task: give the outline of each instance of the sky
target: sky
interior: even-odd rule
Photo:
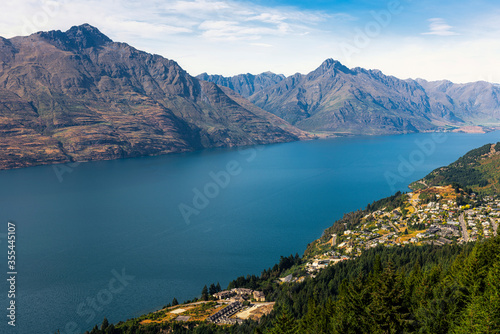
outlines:
[[[496,0],[433,0],[391,0],[385,1],[363,0],[352,1],[340,0],[259,0],[255,1],[233,0],[17,0],[3,3],[0,18],[0,36],[7,38],[50,30],[68,30],[71,26],[89,23],[115,41],[127,43],[139,49],[175,60],[193,76],[203,72],[228,76],[244,73],[258,74],[267,71],[288,75],[311,72],[327,58],[336,59],[351,68],[356,67],[376,69],[399,78],[422,78],[428,80],[446,79],[459,83],[483,80],[500,84],[500,3]]]

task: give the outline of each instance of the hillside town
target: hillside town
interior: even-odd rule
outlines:
[[[458,195],[453,187],[449,186],[443,187],[438,186],[406,194],[405,203],[400,207],[393,209],[383,208],[370,213],[363,217],[360,224],[351,229],[347,229],[341,234],[332,234],[327,243],[320,246],[327,251],[308,259],[306,266],[307,273],[311,275],[327,266],[359,256],[363,251],[380,245],[388,247],[413,244],[417,245],[430,244],[441,246],[445,244],[462,243],[480,240],[496,236],[500,220],[500,199],[496,196],[485,196],[480,199],[475,193]]]
[[[244,288],[233,288],[235,289],[221,291],[213,295],[213,297],[221,301],[226,301],[230,304],[207,318],[207,321],[218,324],[234,324],[243,322],[244,317],[237,315],[246,307],[247,310],[253,307],[253,308],[257,309],[259,304],[251,304],[250,301],[257,302],[265,302],[265,296],[263,292]],[[236,315],[235,318],[231,316]]]
[[[382,207],[363,216],[358,224],[345,229],[339,234],[332,234],[326,242],[318,243],[317,248],[324,251],[319,254],[304,257],[304,263],[300,266],[303,270],[288,272],[276,282],[281,284],[301,282],[307,277],[314,278],[318,272],[329,266],[358,257],[366,250],[380,246],[388,247],[431,244],[439,246],[456,243],[460,244],[489,238],[497,235],[498,226],[500,222],[500,199],[495,196],[480,197],[473,193],[469,194],[449,186],[437,186],[404,194],[404,202],[397,208]],[[264,292],[241,288],[219,291],[211,296],[217,301],[217,305],[205,320],[217,324],[232,324],[241,323],[251,312],[260,309],[264,315],[272,309],[274,303],[265,303]],[[185,316],[180,315],[174,320],[186,322]]]
[[[172,321],[184,323],[208,322],[219,325],[231,325],[241,323],[247,319],[257,320],[270,313],[274,306],[275,302],[266,302],[265,294],[261,291],[243,288],[234,288],[215,293],[206,301],[201,301],[166,307],[160,310],[144,316],[140,323],[143,325],[152,324],[159,324]]]

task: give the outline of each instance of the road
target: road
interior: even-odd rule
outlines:
[[[336,234],[332,234],[332,247],[336,246],[337,235]]]
[[[464,242],[468,242],[469,241],[469,237],[464,217],[464,216],[463,212],[459,217],[459,221],[461,226],[462,234],[462,235]]]
[[[396,233],[401,231],[398,229],[400,228],[398,228],[391,222],[388,224],[394,229]]]

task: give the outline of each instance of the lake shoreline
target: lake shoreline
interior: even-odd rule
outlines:
[[[309,133],[315,137],[307,138],[300,138],[294,141],[287,141],[262,144],[222,147],[203,148],[194,150],[188,149],[179,151],[171,152],[147,154],[140,154],[132,156],[122,157],[105,157],[89,160],[73,160],[57,162],[51,161],[42,161],[32,164],[23,165],[8,167],[3,167],[9,161],[0,161],[0,171],[12,170],[45,166],[54,166],[69,165],[72,169],[73,165],[77,165],[83,163],[102,161],[108,161],[154,157],[178,155],[200,152],[204,151],[221,150],[241,149],[259,146],[265,146],[297,142],[320,140],[330,140],[346,138],[380,137],[406,135],[422,133],[456,133],[479,134],[485,134],[491,132],[498,131],[500,127],[466,126],[444,131],[443,130],[399,133],[375,134],[354,134],[337,132],[321,133]]]

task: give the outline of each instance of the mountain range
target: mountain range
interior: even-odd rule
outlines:
[[[114,42],[94,27],[86,24],[73,27],[65,32],[58,31],[40,32],[24,37],[0,38],[0,169],[29,166],[50,163],[109,159],[190,151],[210,147],[227,147],[292,141],[312,137],[279,118],[252,105],[248,108],[237,102],[215,84],[192,77],[174,61],[140,51],[124,43]]]
[[[491,83],[481,82],[462,84],[455,84],[449,81],[430,82],[420,79],[412,79],[402,80],[392,76],[384,75],[381,71],[358,68],[349,69],[339,62],[328,58],[315,70],[307,74],[298,73],[288,77],[267,72],[258,75],[246,74],[230,77],[225,77],[203,73],[198,78],[231,88],[259,107],[280,117],[301,129],[314,132],[328,132],[358,134],[385,134],[443,130],[470,125],[495,126],[500,123],[500,86]]]
[[[41,164],[110,159],[182,152],[214,147],[227,147],[284,142],[314,138],[318,135],[371,134],[392,134],[429,131],[450,130],[469,125],[496,126],[500,123],[500,86],[485,82],[455,84],[448,81],[429,82],[421,79],[402,80],[375,70],[351,69],[332,59],[327,59],[315,70],[307,74],[298,73],[288,77],[268,72],[256,75],[244,74],[231,77],[204,74],[192,77],[174,61],[138,50],[127,44],[113,41],[93,26],[82,24],[63,32],[58,30],[7,39],[0,37],[0,169],[32,166]]]

